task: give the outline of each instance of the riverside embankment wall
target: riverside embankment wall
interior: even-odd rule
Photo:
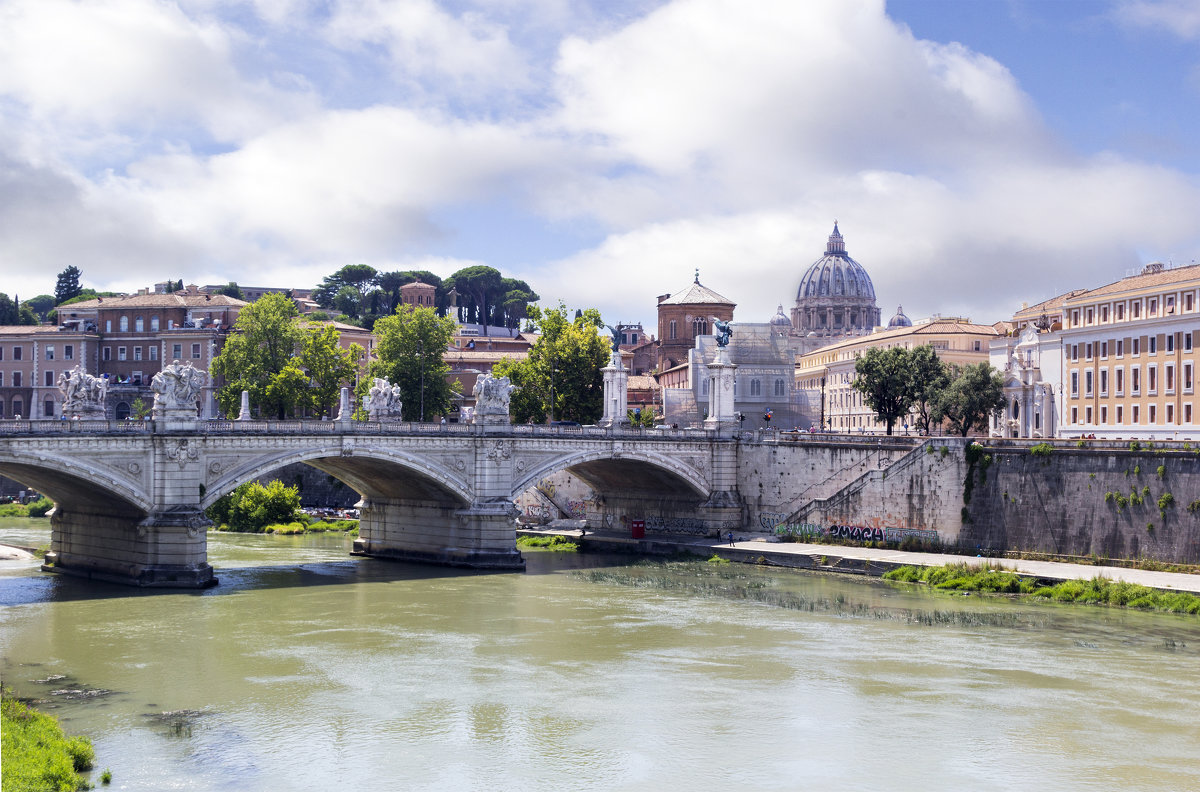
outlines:
[[[974,483],[966,509],[969,520],[961,527],[959,543],[993,549],[1036,551],[1063,555],[1120,558],[1143,558],[1182,563],[1200,563],[1200,451],[1180,443],[1135,450],[1092,442],[1082,449],[1070,443],[1053,443],[1048,453],[1031,454],[1032,443],[985,446],[985,454],[991,457],[990,466],[982,459],[974,466]]]

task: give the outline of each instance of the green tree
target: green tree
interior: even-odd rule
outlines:
[[[340,347],[340,332],[333,325],[309,326],[303,329],[302,345],[298,361],[311,383],[309,390],[309,404],[316,415],[331,415],[337,404],[341,387],[348,386],[353,382],[357,367],[357,362],[364,353],[363,347],[354,343],[348,348]]]
[[[56,305],[54,296],[45,294],[41,294],[24,302],[31,310],[39,322],[45,322],[49,314]]]
[[[596,309],[578,312],[574,319],[568,319],[568,310],[561,302],[558,308],[545,311],[530,305],[529,318],[542,332],[524,360],[504,358],[492,368],[495,376],[507,376],[518,389],[511,398],[510,407],[515,422],[568,420],[591,424],[603,415],[603,376],[600,369],[609,362],[611,346],[609,340],[597,331],[605,325]]]
[[[377,271],[368,265],[362,264],[354,264],[345,266],[322,281],[313,291],[313,299],[323,308],[334,308],[353,318],[360,317],[366,306],[366,297],[376,284]]]
[[[217,397],[221,410],[227,415],[236,415],[239,411],[241,390],[249,391],[251,404],[265,414],[285,417],[289,408],[302,401],[284,387],[299,384],[293,373],[279,377],[293,360],[301,339],[297,310],[292,300],[282,294],[269,294],[242,309],[221,352],[212,362],[211,374],[225,383],[218,390]]]
[[[231,281],[226,285],[217,290],[217,294],[228,296],[235,299],[241,300],[245,299],[239,285],[235,281]]]
[[[405,420],[424,420],[429,416],[444,415],[450,411],[459,387],[457,382],[448,382],[449,366],[443,358],[457,328],[452,318],[438,316],[431,307],[401,304],[394,315],[380,318],[375,324],[374,333],[377,339],[375,353],[378,359],[372,362],[369,368],[370,378],[382,377],[401,388],[402,416]],[[360,396],[371,383],[365,379],[360,386]]]
[[[855,363],[856,377],[852,384],[853,388],[863,394],[864,401],[880,421],[886,424],[886,433],[892,436],[895,423],[901,417],[907,414],[915,399],[914,369],[911,352],[901,347],[880,348],[874,347],[867,350]]]
[[[284,485],[281,481],[272,480],[265,486],[257,482],[248,482],[238,486],[233,492],[217,500],[206,512],[206,516],[216,524],[228,526],[231,530],[245,532],[261,532],[270,525],[286,524],[298,520],[300,516],[300,498],[298,487]]]
[[[467,322],[477,322],[484,326],[484,335],[488,335],[489,314],[494,303],[504,299],[503,279],[499,271],[491,267],[480,265],[460,269],[446,280],[446,284],[466,300],[459,305],[460,321]]]
[[[82,273],[80,269],[72,265],[58,273],[54,296],[54,305],[59,305],[83,294],[83,289],[80,281]]]
[[[950,382],[949,369],[937,356],[931,343],[914,348],[910,353],[910,359],[913,369],[913,397],[912,411],[915,417],[915,426],[920,433],[928,435],[936,424],[940,422],[940,418],[936,418],[938,401]]]
[[[973,429],[986,432],[988,417],[1004,405],[1003,377],[985,361],[975,365],[951,367],[949,386],[944,389],[937,403],[938,420],[945,419],[953,430],[965,438]]]
[[[653,428],[657,422],[657,417],[652,407],[645,407],[641,408],[628,410],[627,416],[629,421],[632,426],[646,428]]]

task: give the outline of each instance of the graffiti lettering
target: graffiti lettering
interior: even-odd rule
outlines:
[[[584,518],[586,515],[586,502],[582,500],[569,500],[567,503],[567,509],[570,516],[574,518]]]
[[[759,518],[760,524],[764,530],[771,531],[786,521],[787,515],[782,513],[762,512]]]
[[[645,526],[648,531],[652,531],[704,535],[708,533],[709,526],[702,521],[692,518],[666,518],[650,516],[645,518]]]
[[[908,538],[936,544],[941,542],[937,531],[929,529],[915,529],[900,527],[866,526],[860,525],[831,525],[827,527],[808,523],[799,524],[791,523],[783,523],[775,526],[774,533],[782,537],[791,537],[799,540],[822,538],[838,540],[888,542],[899,543]]]

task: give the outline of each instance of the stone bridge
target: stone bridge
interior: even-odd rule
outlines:
[[[525,563],[515,547],[515,498],[546,475],[568,469],[598,492],[606,524],[620,524],[628,515],[685,520],[710,533],[741,526],[745,518],[737,484],[737,438],[715,430],[637,430],[616,428],[342,422],[178,421],[117,422],[85,421],[0,421],[0,474],[31,486],[56,501],[47,570],[145,586],[204,587],[217,583],[207,557],[205,509],[237,486],[291,463],[307,463],[345,482],[362,496],[358,554],[481,568],[520,568]]]

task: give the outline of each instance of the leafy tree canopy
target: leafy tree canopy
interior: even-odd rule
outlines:
[[[225,415],[236,415],[239,411],[241,390],[249,391],[251,404],[265,414],[284,417],[305,399],[294,391],[302,386],[307,389],[307,379],[295,376],[298,369],[293,360],[301,340],[301,332],[294,302],[283,294],[269,294],[242,309],[221,352],[212,362],[212,376],[224,381],[217,394],[218,403]],[[291,363],[292,369],[285,372]]]
[[[331,325],[311,325],[303,328],[302,345],[297,364],[306,373],[311,385],[308,391],[310,407],[316,415],[334,416],[340,394],[340,389],[353,383],[359,359],[366,354],[360,345],[352,343],[348,349],[340,346],[340,332]]]
[[[28,306],[40,322],[46,321],[49,314],[54,308],[56,304],[54,295],[42,294],[28,300],[23,304]]]
[[[873,347],[860,356],[855,365],[856,377],[851,386],[861,393],[866,404],[886,426],[888,435],[892,435],[894,426],[897,420],[908,413],[916,396],[915,371],[911,353],[902,347],[881,348]]]
[[[937,401],[950,382],[950,368],[938,358],[932,345],[927,344],[914,348],[910,353],[910,358],[913,369],[913,402],[912,409],[917,430],[923,434],[929,435],[940,419],[937,414]]]
[[[370,378],[383,377],[401,388],[402,416],[406,421],[423,420],[450,413],[460,384],[448,380],[450,369],[443,359],[457,327],[450,317],[439,317],[433,308],[401,304],[393,315],[381,318],[375,322],[374,331],[377,340],[375,351],[377,358],[369,367],[370,377],[361,382],[358,395],[364,395],[370,385]]]
[[[594,423],[603,415],[603,376],[600,370],[609,362],[611,345],[598,331],[604,324],[598,311],[592,308],[579,312],[571,319],[567,308],[561,302],[558,308],[544,311],[536,306],[529,306],[529,319],[542,333],[524,360],[504,358],[492,368],[495,376],[507,376],[519,388],[512,396],[510,407],[514,421],[519,423],[552,420],[569,420],[587,424]]]
[[[72,265],[58,273],[54,297],[54,305],[60,305],[65,302],[79,296],[84,292],[80,281],[82,273],[80,269]]]
[[[451,290],[457,295],[458,320],[463,323],[477,323],[483,325],[485,334],[488,326],[498,326],[512,329],[519,327],[522,319],[526,317],[529,305],[541,299],[523,280],[503,277],[499,271],[490,267],[479,265],[458,270],[443,283],[448,294]]]
[[[943,390],[937,402],[936,413],[938,420],[944,419],[953,430],[965,438],[973,429],[986,433],[988,417],[1003,407],[1004,401],[1002,376],[985,361],[975,365],[951,367],[948,387]]]
[[[32,309],[26,304],[18,304],[17,300],[10,299],[5,293],[0,293],[0,325],[38,325],[38,320]]]
[[[241,300],[245,299],[239,286],[236,282],[232,281],[226,285],[217,290],[217,294],[228,296],[235,299]]]

